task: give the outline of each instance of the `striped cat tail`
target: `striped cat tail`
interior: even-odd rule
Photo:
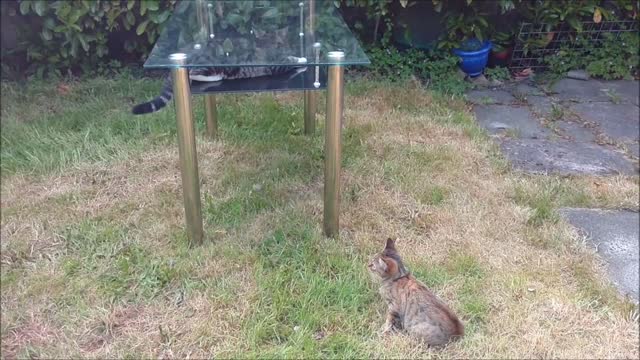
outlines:
[[[173,94],[173,86],[172,81],[170,76],[165,79],[162,90],[159,96],[148,102],[142,103],[137,105],[132,108],[132,113],[138,115],[151,113],[159,110],[165,107],[169,102],[172,98]]]

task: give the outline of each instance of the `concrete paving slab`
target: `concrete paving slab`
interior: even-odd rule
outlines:
[[[542,90],[535,86],[525,82],[520,82],[510,88],[510,92],[513,93],[518,93],[528,97],[532,96],[541,97],[545,96],[545,94]]]
[[[638,175],[639,164],[640,108],[631,101],[637,99],[638,82],[610,81],[562,79],[553,86],[554,96],[545,96],[533,84],[523,83],[509,84],[502,90],[481,89],[471,92],[469,98],[476,103],[475,110],[477,122],[493,135],[509,135],[497,137],[502,150],[512,162],[515,168],[536,173],[586,174],[602,175],[615,174]],[[628,151],[622,151],[611,146],[600,145],[596,135],[601,132],[625,147]],[[525,96],[527,104],[517,104]],[[559,139],[554,131],[562,135]],[[513,96],[517,92],[522,95]]]
[[[551,120],[551,116],[553,111],[553,106],[563,106],[559,104],[555,104],[551,98],[544,96],[527,96],[527,102],[534,113],[541,117]]]
[[[550,89],[555,93],[555,96],[564,101],[591,102],[607,102],[611,99],[603,89],[608,89],[600,81],[592,79],[588,81],[565,78],[555,83]]]
[[[572,122],[564,121],[557,121],[555,124],[561,131],[564,135],[568,135],[572,140],[582,142],[595,142],[596,137],[592,130],[580,124]]]
[[[632,80],[616,80],[614,81],[601,81],[603,89],[610,89],[610,98],[613,97],[619,96],[621,101],[633,104],[640,107],[640,82]]]
[[[516,100],[508,91],[500,89],[488,89],[475,89],[470,91],[466,93],[467,100],[474,104],[482,105],[499,104],[510,104],[516,102]]]
[[[632,104],[614,104],[610,103],[577,103],[569,105],[570,109],[583,119],[598,124],[601,130],[608,136],[618,141],[637,141],[640,135],[640,108]]]
[[[637,304],[639,297],[639,268],[640,216],[638,212],[571,208],[563,208],[558,211],[567,221],[578,229],[586,236],[587,244],[595,248],[607,265],[608,275],[612,281],[623,295],[629,295]]]
[[[637,158],[640,158],[640,143],[636,142],[629,142],[631,143],[626,143],[625,145],[631,154]]]
[[[619,152],[591,143],[562,140],[515,139],[503,138],[500,145],[503,152],[511,162],[514,168],[529,172],[544,174],[550,173],[607,175],[616,174],[625,174],[634,175],[638,173],[637,163],[632,162]]]
[[[521,106],[517,107],[504,105],[475,105],[476,120],[491,134],[500,134],[509,131],[511,135],[520,138],[545,138],[553,134],[550,130],[544,127],[533,115],[526,106]]]

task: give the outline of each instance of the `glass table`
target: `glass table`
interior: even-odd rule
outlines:
[[[177,122],[178,142],[187,230],[192,243],[199,244],[203,242],[203,227],[191,94],[204,94],[207,135],[211,138],[217,137],[217,124],[216,93],[295,90],[304,91],[304,134],[314,133],[317,107],[317,90],[327,89],[325,136],[324,205],[324,231],[327,236],[337,236],[339,225],[341,141],[345,65],[368,65],[369,60],[330,0],[279,1],[275,0],[231,0],[227,1],[198,0],[179,2],[143,67],[153,69],[162,68],[171,70]],[[290,73],[278,72],[278,75],[199,83],[189,79],[189,72],[197,68],[225,69],[228,73],[254,70],[261,67],[292,69]]]

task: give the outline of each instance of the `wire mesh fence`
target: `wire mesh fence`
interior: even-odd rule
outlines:
[[[615,38],[619,37],[622,33],[638,31],[638,22],[631,20],[618,21],[586,22],[582,23],[582,30],[578,32],[567,24],[562,24],[559,28],[551,30],[548,24],[523,23],[520,28],[512,54],[510,68],[516,71],[528,68],[535,70],[543,70],[546,66],[543,60],[547,56],[555,54],[562,48],[583,49],[585,45],[596,47],[603,40],[604,34],[612,34]],[[586,41],[575,42],[577,35]]]

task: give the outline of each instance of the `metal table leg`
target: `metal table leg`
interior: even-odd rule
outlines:
[[[310,91],[304,90],[304,135],[312,135],[315,131],[317,107],[317,91]]]
[[[330,237],[334,237],[339,234],[339,213],[340,191],[341,149],[341,128],[343,109],[344,69],[342,65],[331,65],[328,69],[327,98],[327,105],[325,131],[325,169],[324,173],[325,177],[324,192],[324,230],[326,235]],[[344,52],[329,52],[328,56],[332,60],[338,62],[344,58]]]
[[[193,120],[190,86],[188,71],[186,68],[174,68],[172,70],[174,97],[175,101],[177,123],[178,141],[184,200],[187,228],[191,243],[199,245],[203,243],[203,229],[197,160],[194,125]],[[185,55],[183,54],[173,54],[176,55]]]
[[[206,94],[204,98],[205,98],[206,127],[208,137],[214,141],[217,137],[218,130],[217,117],[217,108],[216,99],[215,95],[211,94]]]

